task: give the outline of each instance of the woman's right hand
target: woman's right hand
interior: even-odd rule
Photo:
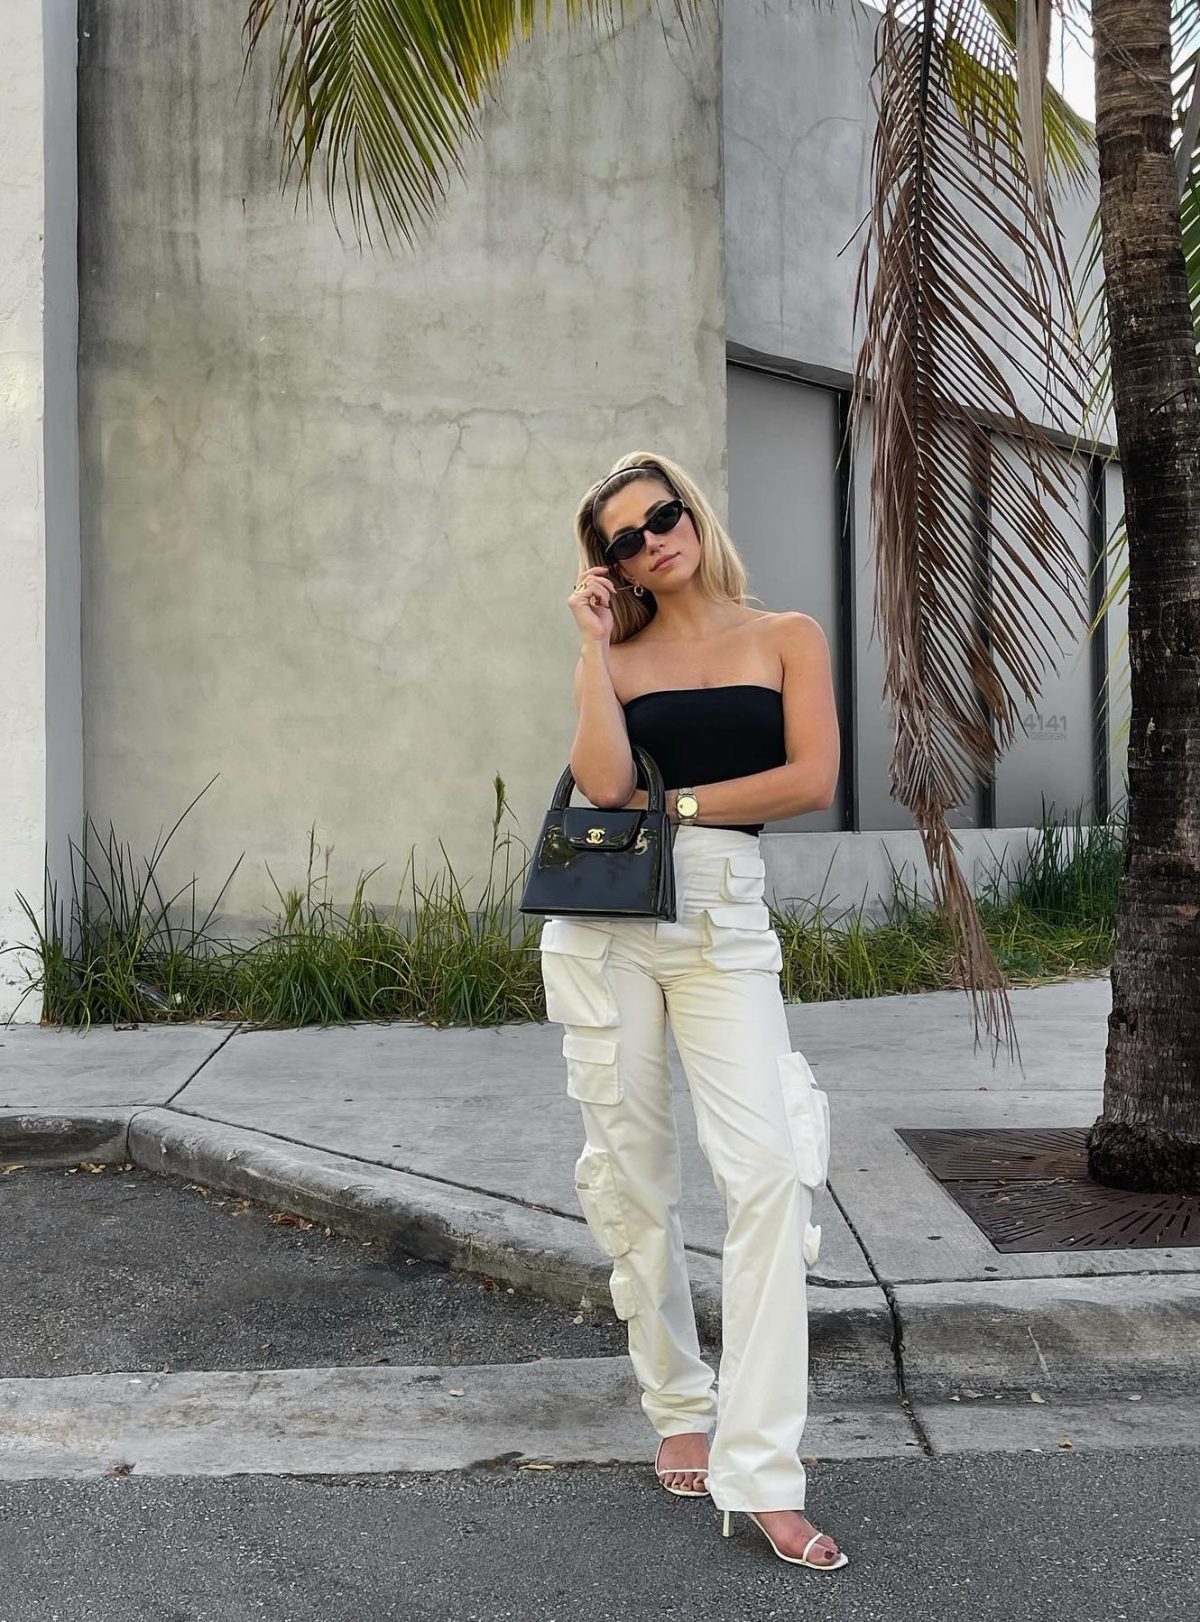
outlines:
[[[608,565],[596,565],[578,574],[576,584],[585,584],[586,589],[582,591],[573,589],[568,599],[568,604],[583,639],[607,645],[613,630],[612,596],[617,588],[609,576]]]

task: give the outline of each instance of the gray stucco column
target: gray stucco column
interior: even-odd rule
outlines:
[[[0,72],[0,345],[0,613],[0,735],[4,742],[0,798],[0,946],[32,941],[33,929],[18,901],[19,891],[42,917],[47,851],[61,909],[70,910],[69,837],[79,840],[83,800],[77,370],[76,0],[8,0]],[[41,995],[25,993],[36,960],[25,952],[7,951],[0,957],[0,1016],[36,1022],[42,1012]]]

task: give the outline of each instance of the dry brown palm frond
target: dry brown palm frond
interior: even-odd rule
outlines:
[[[964,108],[949,84],[959,40],[984,65],[1000,67],[1011,51],[982,7],[971,0],[889,0],[879,23],[872,87],[877,109],[873,162],[876,181],[870,227],[855,286],[854,320],[867,300],[866,327],[856,363],[851,415],[861,440],[868,394],[874,419],[871,485],[876,565],[875,624],[885,626],[885,691],[894,713],[895,739],[890,771],[892,793],[913,812],[929,861],[935,897],[957,934],[961,980],[971,995],[978,1045],[980,992],[988,1031],[1014,1048],[1015,1032],[1003,977],[956,859],[948,816],[1009,746],[1023,705],[1031,703],[1054,660],[1088,623],[1088,577],[1069,527],[1074,510],[1068,464],[1041,424],[1070,433],[1084,416],[1084,369],[1075,300],[1048,187],[1043,199],[1001,129],[994,98]],[[981,545],[978,499],[960,478],[969,466],[984,473],[988,546]],[[1014,460],[991,453],[991,432],[1001,430],[1017,452]],[[1013,384],[1034,405],[1023,411]]]

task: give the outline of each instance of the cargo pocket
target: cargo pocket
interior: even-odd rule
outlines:
[[[614,1312],[619,1319],[627,1321],[635,1315],[640,1307],[636,1284],[632,1274],[626,1271],[623,1262],[618,1262],[611,1271],[609,1281],[609,1290]]]
[[[604,1253],[611,1258],[617,1258],[629,1250],[631,1242],[617,1189],[610,1154],[587,1143],[575,1164],[574,1181],[578,1199],[590,1229]]]
[[[787,1122],[799,1176],[813,1190],[825,1185],[828,1166],[830,1137],[828,1097],[817,1085],[808,1062],[800,1052],[793,1050],[776,1056]]]
[[[622,1098],[622,1082],[617,1038],[590,1036],[566,1030],[562,1040],[562,1051],[566,1061],[568,1095],[580,1101],[596,1103],[616,1103]]]
[[[721,879],[721,893],[724,899],[731,902],[756,902],[760,900],[765,888],[766,867],[763,858],[749,853],[733,853],[726,858],[724,872]]]
[[[769,909],[763,901],[704,905],[705,924],[704,938],[700,948],[701,958],[717,969],[747,969],[778,973],[783,965],[781,944],[770,922]]]
[[[548,1019],[557,1023],[605,1027],[617,1024],[619,1015],[617,1000],[610,981],[607,959],[612,942],[612,932],[566,918],[552,917],[546,920],[539,941],[541,967]]]

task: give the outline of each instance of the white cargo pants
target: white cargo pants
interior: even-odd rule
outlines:
[[[615,1313],[627,1323],[629,1351],[646,1415],[660,1436],[693,1430],[711,1433],[707,1490],[719,1510],[803,1509],[807,1478],[798,1453],[809,1401],[806,1270],[817,1258],[821,1230],[811,1224],[812,1194],[825,1181],[829,1148],[828,1103],[803,1055],[792,1049],[779,982],[783,954],[764,899],[765,868],[757,835],[700,825],[674,828],[677,919],[547,917],[539,939],[548,1017],[562,1024],[567,1093],[580,1102],[586,1138],[574,1170],[578,1198],[596,1243],[614,1261],[609,1284]],[[722,1348],[717,1379],[700,1355],[679,1217],[680,1169],[666,1048],[668,1017],[691,1094],[700,1144],[726,1206],[727,1226],[722,1255]]]

